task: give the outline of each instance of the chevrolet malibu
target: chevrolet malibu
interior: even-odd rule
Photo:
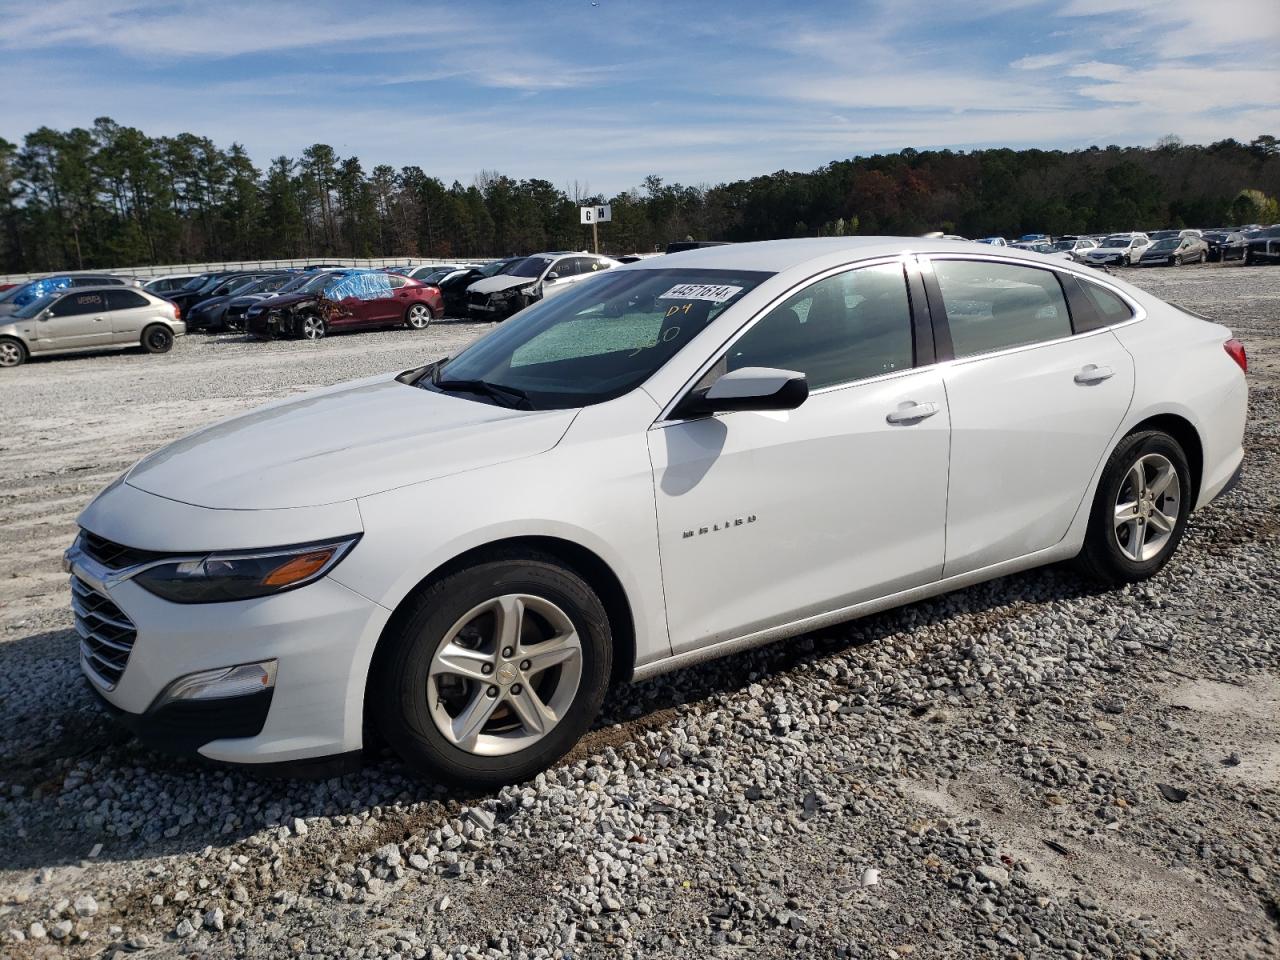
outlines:
[[[422,777],[485,786],[528,778],[560,758],[591,725],[613,681],[641,678],[1040,565],[1069,559],[1110,585],[1151,578],[1171,559],[1193,511],[1215,499],[1239,474],[1247,399],[1245,350],[1227,329],[1085,267],[987,245],[890,238],[821,238],[711,247],[630,264],[531,307],[453,357],[287,399],[209,426],[143,459],[106,488],[79,516],[80,533],[66,555],[83,673],[107,707],[151,744],[224,762],[326,774],[353,767],[374,730]]]

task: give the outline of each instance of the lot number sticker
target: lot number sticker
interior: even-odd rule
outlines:
[[[740,286],[715,284],[677,284],[657,299],[693,300],[708,301],[719,304],[730,300],[744,289]]]

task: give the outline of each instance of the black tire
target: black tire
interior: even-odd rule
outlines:
[[[166,353],[170,351],[174,344],[174,335],[172,331],[166,324],[157,323],[148,326],[142,331],[140,342],[143,350],[148,353],[155,354]]]
[[[1168,562],[1180,543],[1190,514],[1193,489],[1189,466],[1183,449],[1173,437],[1161,431],[1144,431],[1126,436],[1113,452],[1105,465],[1093,503],[1084,545],[1075,562],[1086,574],[1104,582],[1116,585],[1135,582],[1152,577]],[[1167,540],[1154,555],[1144,560],[1135,560],[1121,549],[1115,521],[1117,503],[1131,469],[1140,459],[1150,455],[1159,455],[1168,460],[1176,472],[1179,486],[1176,516],[1172,531]]]
[[[414,303],[407,308],[404,322],[410,329],[425,330],[435,318],[428,305],[421,303]]]
[[[0,337],[0,367],[16,367],[21,365],[27,360],[29,353],[22,341],[12,337]]]
[[[327,334],[327,323],[319,314],[312,313],[303,315],[298,319],[297,336],[302,339],[313,340],[323,339]]]
[[[1175,255],[1173,258],[1173,266],[1183,266],[1183,260],[1181,255]]]
[[[487,788],[530,779],[565,755],[588,729],[598,713],[610,680],[613,649],[608,617],[598,597],[580,576],[551,556],[530,552],[504,555],[453,574],[421,590],[393,620],[377,652],[371,672],[367,700],[378,730],[410,769],[423,778],[458,785]],[[455,745],[441,733],[431,715],[427,695],[429,670],[435,651],[461,617],[488,600],[516,592],[550,600],[568,616],[581,642],[582,669],[576,692],[561,720],[530,747],[500,756],[482,756]]]

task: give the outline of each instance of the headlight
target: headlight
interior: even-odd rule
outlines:
[[[359,540],[360,534],[345,539],[258,551],[212,553],[202,558],[161,563],[138,572],[132,579],[146,590],[171,602],[186,604],[236,601],[277,594],[309,584],[323,576],[339,562]]]

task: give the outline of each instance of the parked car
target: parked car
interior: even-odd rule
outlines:
[[[467,316],[467,288],[478,280],[504,274],[523,261],[524,257],[510,257],[492,261],[480,267],[472,267],[452,274],[438,283],[443,296],[446,315],[452,317]]]
[[[1012,248],[1031,251],[1044,255],[1051,255],[1056,252],[1054,246],[1048,242],[1043,240],[1026,242],[1019,241],[1010,245]]]
[[[1210,261],[1221,262],[1227,262],[1233,260],[1244,260],[1248,244],[1244,234],[1237,231],[1223,229],[1219,230],[1207,231],[1202,235],[1207,245],[1207,256]]]
[[[506,273],[476,281],[467,290],[467,310],[473,318],[500,321],[545,297],[557,295],[569,287],[599,272],[619,265],[614,259],[602,256],[570,252],[552,252],[532,255]]]
[[[39,300],[51,293],[70,288],[84,288],[102,286],[137,286],[136,280],[109,275],[81,274],[65,274],[37,278],[15,286],[0,295],[0,316],[14,312]]]
[[[1269,227],[1259,229],[1248,235],[1244,262],[1248,264],[1280,261],[1280,225],[1274,225]]]
[[[165,296],[179,306],[184,315],[189,315],[197,304],[213,297],[224,295],[241,281],[256,277],[267,275],[267,271],[217,271],[201,275],[179,290]]]
[[[1192,235],[1170,237],[1157,240],[1144,249],[1138,261],[1141,266],[1179,266],[1189,262],[1204,263],[1207,258],[1208,246],[1200,237]]]
[[[438,264],[417,266],[404,274],[412,279],[430,283],[434,282],[431,277],[441,277],[460,270],[477,268],[481,265],[467,263],[469,264],[452,264],[444,265]]]
[[[992,236],[978,240],[977,242],[999,247],[1005,247],[1009,245],[1007,240],[1001,236]]]
[[[309,270],[304,273],[291,274],[288,280],[278,288],[272,291],[260,291],[233,295],[228,301],[223,321],[226,328],[230,330],[244,330],[246,314],[253,306],[277,296],[282,296],[300,289],[315,280],[318,272]],[[334,271],[325,271],[331,274],[340,276],[355,271],[348,269]]]
[[[170,274],[158,276],[150,279],[143,284],[143,289],[152,294],[165,297],[172,293],[176,293],[198,275],[188,273],[186,274]]]
[[[1051,245],[1054,251],[1071,259],[1078,260],[1084,253],[1097,247],[1098,243],[1094,240],[1084,237],[1062,237]]]
[[[51,292],[0,317],[0,367],[13,367],[24,363],[29,357],[140,346],[148,353],[163,353],[171,349],[175,337],[186,333],[178,308],[170,302],[124,283],[89,287],[72,286]]]
[[[1095,248],[1084,252],[1080,261],[1091,266],[1114,265],[1132,265],[1137,263],[1145,249],[1151,244],[1147,235],[1140,233],[1110,235]]]
[[[259,338],[294,337],[316,340],[334,332],[342,332],[404,324],[413,329],[425,329],[431,321],[443,316],[443,303],[439,289],[408,278],[379,271],[354,270],[345,274],[324,273],[293,292],[264,301],[250,308],[246,314],[246,331]]]
[[[620,267],[533,306],[451,358],[290,398],[199,431],[138,462],[80,513],[80,533],[66,554],[83,671],[96,695],[148,742],[213,760],[330,773],[356,766],[368,731],[376,731],[419,775],[486,786],[530,778],[563,755],[593,722],[611,681],[641,678],[1018,571],[1071,558],[1102,582],[1121,585],[1150,578],[1174,555],[1192,511],[1212,501],[1238,476],[1247,403],[1244,350],[1228,330],[1110,277],[1067,263],[983,245],[854,236],[755,243],[693,251]]]
[[[1015,243],[1029,243],[1038,241],[1051,242],[1051,235],[1040,233],[1029,233],[1021,236]]]
[[[226,281],[219,289],[225,289],[225,293],[217,293],[199,303],[186,314],[186,320],[189,330],[199,329],[214,332],[226,330],[229,326],[228,313],[230,304],[238,298],[259,294],[264,297],[273,295],[298,276],[290,271],[270,274],[241,277]]]

